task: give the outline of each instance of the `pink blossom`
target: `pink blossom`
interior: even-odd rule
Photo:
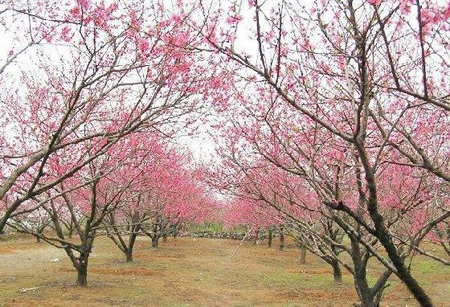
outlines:
[[[139,49],[142,54],[146,54],[149,50],[149,42],[145,39],[143,39],[139,41]]]
[[[81,11],[79,7],[80,6],[75,6],[69,11],[71,15],[71,16],[75,18],[79,18],[81,15]]]
[[[368,3],[375,6],[379,6],[381,4],[382,0],[367,0]]]
[[[88,10],[90,7],[90,5],[89,0],[77,0],[77,2],[84,10]]]
[[[243,16],[238,14],[237,15],[229,16],[226,20],[226,22],[230,25],[234,25],[238,23],[243,20]]]
[[[69,42],[71,40],[70,29],[70,28],[66,26],[66,27],[63,28],[61,32],[61,37],[64,41]]]

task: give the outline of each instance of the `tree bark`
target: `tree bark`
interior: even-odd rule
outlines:
[[[375,307],[378,305],[373,302],[373,298],[370,294],[370,290],[367,284],[367,280],[365,277],[365,273],[363,274],[355,274],[355,279],[354,281],[356,290],[361,301],[361,303],[357,306],[362,307]]]
[[[133,256],[132,251],[127,251],[126,253],[125,251],[126,258],[126,262],[132,262],[133,260]]]
[[[369,159],[365,150],[363,141],[357,139],[356,147],[360,155],[361,163],[364,168],[366,181],[368,186],[369,194],[367,205],[367,207],[370,217],[373,222],[376,234],[374,234],[383,246],[387,253],[389,258],[392,262],[393,266],[397,269],[397,275],[410,291],[420,305],[426,307],[432,307],[433,305],[429,297],[413,276],[405,264],[396,247],[389,232],[384,223],[384,219],[378,210],[377,187],[374,173],[370,165]]]
[[[253,243],[255,246],[258,242],[259,236],[259,230],[255,232],[254,241],[253,239]]]
[[[269,229],[268,234],[268,247],[270,248],[272,247],[273,235],[273,230],[271,229]]]
[[[45,227],[41,229],[38,229],[37,234],[38,232],[38,236],[36,236],[36,243],[41,243],[41,237],[44,231],[44,229]]]
[[[285,247],[285,237],[284,233],[283,228],[280,228],[280,232],[279,249],[281,251],[283,251]]]
[[[302,264],[306,264],[306,251],[307,251],[305,246],[303,245],[301,245],[300,248],[300,263]]]
[[[332,260],[331,265],[333,269],[333,272],[334,282],[339,283],[343,282],[342,281],[342,274],[339,262],[336,260]]]
[[[75,228],[71,227],[68,229],[68,238],[72,238],[73,236],[74,229]]]
[[[159,245],[159,237],[157,236],[155,236],[151,238],[152,240],[152,246],[153,248],[157,248]]]
[[[386,229],[385,231],[384,224],[382,229],[378,228],[379,234],[377,237],[380,241],[384,247],[390,259],[397,270],[397,275],[407,287],[422,307],[432,307],[433,305],[430,298],[412,275],[408,268],[406,266],[402,258],[400,257],[396,248],[392,241],[387,234]],[[378,226],[376,222],[375,224],[376,228]]]
[[[88,260],[89,254],[85,255],[81,254],[79,260],[77,270],[78,275],[77,278],[77,286],[80,287],[87,287],[87,276]]]

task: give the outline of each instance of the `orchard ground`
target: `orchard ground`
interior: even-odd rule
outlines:
[[[100,238],[96,241],[89,265],[88,288],[74,288],[76,274],[64,252],[44,243],[38,244],[28,237],[15,237],[0,241],[0,305],[11,306],[29,306],[34,305],[57,306],[145,305],[160,306],[243,306],[253,305],[272,306],[349,306],[358,301],[350,275],[344,272],[344,281],[341,285],[333,283],[330,267],[309,253],[306,265],[299,264],[299,251],[292,247],[280,252],[275,244],[270,250],[265,244],[255,245],[246,241],[230,261],[230,257],[241,242],[233,240],[196,238],[170,238],[157,249],[151,248],[149,238],[140,237],[136,245],[133,263],[125,263],[123,254],[106,238]],[[417,256],[413,270],[414,274],[432,297],[437,306],[448,306],[450,299],[450,268]],[[399,281],[393,277],[383,299],[383,306],[416,306],[416,302]],[[38,288],[21,294],[20,289],[36,287]],[[371,270],[381,272],[380,268],[371,266]],[[50,262],[57,257],[60,262]]]

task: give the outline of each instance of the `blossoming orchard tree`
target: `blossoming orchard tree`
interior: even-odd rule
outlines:
[[[0,83],[1,88],[0,157],[1,168],[0,179],[0,233],[2,233],[10,217],[24,206],[30,201],[48,190],[59,186],[104,154],[124,136],[146,129],[170,134],[193,121],[193,113],[205,99],[201,90],[207,81],[207,73],[202,70],[195,52],[186,47],[196,42],[195,34],[184,27],[184,20],[188,13],[180,7],[169,12],[164,6],[163,1],[148,3],[110,2],[77,0],[65,2],[47,0],[35,2],[25,1],[7,1],[2,3],[0,9],[0,25],[6,37],[11,37],[11,49],[1,58]],[[59,165],[57,170],[51,165]]]
[[[207,43],[203,50],[216,52],[225,71],[235,71],[233,86],[227,85],[236,96],[217,105],[219,111],[231,110],[230,121],[239,127],[233,145],[243,136],[253,145],[253,150],[269,162],[287,172],[304,178],[315,192],[320,203],[328,209],[333,220],[338,215],[347,215],[354,226],[340,225],[352,237],[376,256],[376,253],[359,233],[364,231],[387,252],[388,260],[377,257],[387,268],[401,279],[422,306],[432,306],[431,300],[405,264],[404,241],[393,229],[391,211],[395,212],[395,224],[408,225],[400,221],[408,215],[401,210],[393,210],[399,203],[385,185],[401,187],[395,181],[413,181],[410,192],[414,196],[402,204],[415,214],[424,215],[418,236],[419,240],[409,246],[416,251],[422,250],[417,244],[438,224],[447,223],[450,215],[447,201],[430,203],[430,195],[438,187],[448,185],[449,140],[448,101],[449,87],[446,76],[449,66],[448,21],[450,17],[450,8],[439,1],[378,0],[370,1],[315,1],[309,6],[300,1],[281,1],[273,2],[250,0],[248,10],[245,3],[232,2],[227,14],[219,10],[212,14],[205,14],[205,19],[211,19],[201,29]],[[254,40],[242,46],[243,36],[250,32]],[[375,301],[367,301],[361,297],[363,306],[377,305]],[[430,206],[437,206],[433,215],[427,216]],[[239,161],[245,154],[232,156]],[[237,107],[231,101],[241,103]],[[247,21],[245,15],[252,15]]]
[[[77,286],[87,286],[87,274],[89,257],[93,247],[96,236],[103,234],[102,229],[102,224],[105,218],[120,206],[128,205],[130,187],[138,181],[144,170],[140,168],[146,161],[151,153],[151,147],[144,153],[141,146],[135,146],[125,137],[108,149],[107,154],[89,163],[87,167],[57,186],[33,199],[28,206],[42,208],[50,215],[55,232],[45,233],[40,233],[25,223],[15,223],[10,225],[20,231],[31,234],[56,247],[64,249],[78,273]],[[78,240],[68,240],[62,221],[68,213],[77,233]],[[58,176],[56,169],[51,169],[52,173]],[[14,215],[20,213],[15,211]]]
[[[272,208],[270,208],[259,206],[252,198],[246,199],[245,195],[241,195],[237,198],[232,200],[228,206],[224,208],[222,219],[225,227],[231,228],[243,226],[251,233],[253,233],[255,243],[256,243],[261,232],[268,232],[268,247],[272,247],[273,233],[276,228],[279,232],[283,224],[284,220],[280,218],[278,212]],[[283,248],[282,242],[280,242],[280,249]],[[235,190],[235,196],[239,193]],[[280,233],[281,238],[284,237]]]
[[[41,242],[41,236],[45,230],[51,228],[52,222],[51,215],[43,208],[39,208],[31,211],[27,214],[23,214],[19,215],[15,218],[12,218],[12,221],[10,221],[14,226],[19,227],[14,224],[20,224],[24,223],[27,227],[31,228],[34,232],[38,234],[36,237],[36,242],[39,243]]]
[[[250,212],[235,214],[250,216],[254,212],[271,210],[280,213],[280,219],[293,237],[297,239],[300,245],[321,258],[333,268],[334,279],[339,283],[342,279],[341,266],[353,276],[355,287],[363,305],[377,305],[380,301],[388,279],[395,269],[384,257],[379,241],[374,238],[373,234],[364,230],[359,223],[354,223],[346,213],[335,213],[325,206],[320,206],[320,198],[316,195],[327,189],[327,185],[338,186],[343,197],[349,204],[353,199],[358,201],[357,191],[352,191],[350,182],[343,178],[338,182],[332,180],[323,182],[318,180],[313,185],[309,186],[303,176],[298,176],[293,172],[301,171],[293,166],[289,171],[281,170],[267,161],[248,158],[248,152],[241,158],[237,152],[234,155],[236,175],[224,177],[238,179],[228,186],[236,186],[235,192],[239,197],[252,200],[259,209],[249,208]],[[411,178],[397,169],[398,174],[403,174],[402,179],[391,180],[387,175],[383,180],[389,187],[384,187],[380,194],[390,199],[383,198],[381,211],[389,223],[389,230],[396,241],[396,245],[402,252],[403,258],[415,255],[412,246],[423,239],[434,215],[429,212],[425,215],[423,213],[429,211],[434,202],[423,185],[424,177],[411,182]],[[377,277],[377,283],[370,285],[367,270],[370,259],[377,259],[386,266],[384,273]],[[278,152],[277,159],[281,160],[282,152]],[[326,169],[318,169],[323,174]],[[390,176],[393,172],[385,171]],[[349,239],[344,241],[344,234]],[[357,206],[354,210],[358,213]],[[361,213],[363,219],[365,214]]]
[[[87,286],[88,262],[97,236],[107,235],[125,255],[128,262],[132,261],[134,245],[138,234],[148,234],[152,239],[152,245],[156,248],[160,237],[167,235],[169,231],[187,221],[199,222],[208,218],[212,202],[208,202],[204,191],[199,184],[195,170],[190,170],[191,161],[175,147],[169,147],[167,137],[158,133],[139,132],[125,136],[108,149],[106,154],[90,162],[86,167],[59,185],[34,198],[27,204],[29,209],[13,212],[14,222],[7,224],[21,232],[31,234],[56,247],[64,249],[78,273],[77,286]],[[55,232],[44,233],[26,221],[19,223],[15,219],[28,218],[29,212],[43,210],[50,216]],[[64,223],[69,215],[77,234],[77,240],[68,240],[69,235]],[[53,168],[48,170],[57,178],[60,165],[52,164]],[[124,239],[124,235],[128,235],[128,240]]]
[[[418,253],[450,266],[450,260],[427,249],[426,239],[441,246],[449,257],[450,120],[450,86],[447,77],[450,65],[450,5],[438,0],[317,0],[306,3],[299,0],[193,1],[130,1],[44,0],[40,1],[8,0],[0,3],[0,28],[8,46],[0,48],[0,174],[0,235],[9,226],[64,249],[78,273],[77,284],[86,287],[89,258],[97,235],[108,235],[130,261],[138,232],[151,236],[153,245],[183,223],[208,218],[216,206],[200,179],[199,170],[191,165],[190,156],[173,144],[177,132],[190,133],[200,115],[212,116],[220,163],[207,175],[211,184],[235,197],[225,220],[230,223],[244,223],[252,227],[287,227],[298,243],[333,267],[336,282],[340,280],[342,267],[352,275],[361,306],[378,306],[389,277],[396,274],[423,307],[433,303],[407,265]],[[368,261],[376,261],[385,268],[374,284],[369,282]],[[43,231],[50,220],[54,231]],[[75,232],[77,240],[67,239]]]
[[[145,162],[137,166],[130,165],[130,172],[136,171],[141,172],[138,179],[131,186],[127,193],[129,194],[128,200],[109,214],[104,221],[106,231],[108,236],[126,256],[127,261],[132,261],[132,255],[134,244],[138,234],[146,234],[151,238],[153,247],[158,247],[159,239],[175,233],[187,222],[199,222],[209,219],[215,203],[206,196],[206,191],[201,187],[197,170],[190,168],[192,164],[186,153],[179,152],[176,148],[171,148],[164,141],[148,137],[149,142],[142,147],[142,152],[149,155]],[[124,235],[128,235],[128,240],[125,240]]]

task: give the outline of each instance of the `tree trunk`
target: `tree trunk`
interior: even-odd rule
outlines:
[[[373,288],[369,287],[366,271],[367,267],[366,264],[368,263],[366,262],[361,266],[355,266],[354,285],[361,303],[359,304],[355,304],[355,306],[364,307],[379,307],[383,292],[385,283],[389,277],[392,272],[388,270],[380,277]]]
[[[36,243],[41,243],[41,239],[40,235],[41,237],[44,231],[44,228],[40,229],[39,228],[37,232],[38,236],[36,236]]]
[[[379,304],[375,302],[372,302],[368,301],[370,302],[366,302],[364,303],[362,302],[358,304],[354,304],[355,307],[379,307]]]
[[[380,303],[378,299],[369,294],[364,294],[364,298],[363,296],[362,298],[360,294],[359,296],[362,302],[354,304],[354,306],[359,307],[379,307],[380,305]]]
[[[360,304],[356,304],[356,306],[361,307],[377,307],[377,306],[370,294],[370,290],[367,284],[367,283],[366,279],[361,276],[357,276],[357,273],[354,278],[355,287],[359,298],[362,302]]]
[[[152,246],[153,248],[157,248],[159,244],[159,236],[155,236],[151,238],[152,240]]]
[[[77,286],[82,287],[87,287],[87,277],[88,259],[89,255],[81,254],[79,260],[77,270],[78,275],[77,278]]]
[[[281,228],[280,231],[279,249],[281,251],[283,251],[285,247],[285,238],[283,230],[283,228]]]
[[[139,231],[140,226],[139,226],[132,228],[132,232],[129,237],[128,246],[124,247],[124,249],[126,257],[126,261],[128,262],[132,262],[133,260],[133,254],[134,246],[136,241],[137,235],[137,231]]]
[[[377,237],[386,250],[390,260],[392,261],[392,263],[397,270],[397,275],[402,282],[404,283],[421,306],[428,307],[433,307],[431,300],[423,289],[414,278],[397,251],[392,241],[389,237],[388,233],[383,227],[383,231],[378,231],[382,233],[377,236]]]
[[[343,282],[342,281],[342,274],[339,262],[336,260],[332,260],[331,265],[333,269],[333,272],[334,282],[339,283]]]
[[[254,246],[255,245],[258,243],[259,233],[259,231],[256,231],[255,234],[253,242]]]
[[[73,236],[74,229],[75,228],[71,227],[68,229],[68,238],[72,238]]]
[[[365,177],[368,185],[369,195],[367,206],[368,211],[375,228],[375,236],[383,246],[387,253],[389,258],[392,262],[393,266],[397,269],[397,275],[410,291],[420,305],[426,307],[432,307],[433,305],[430,298],[412,275],[408,267],[405,265],[404,260],[401,256],[394,243],[391,235],[384,222],[384,218],[378,210],[377,187],[375,177],[369,165],[368,158],[364,149],[361,148],[365,145],[357,142],[356,146],[365,170]]]
[[[270,248],[272,247],[273,235],[273,230],[270,229],[268,232],[268,247]]]
[[[126,262],[132,262],[133,260],[133,256],[132,251],[127,251],[126,253],[125,251],[126,258]]]
[[[305,246],[303,245],[301,245],[300,248],[300,263],[302,264],[306,264],[306,251],[307,251]]]
[[[164,234],[163,237],[163,242],[166,243],[167,243],[168,236],[166,235],[168,234]]]

